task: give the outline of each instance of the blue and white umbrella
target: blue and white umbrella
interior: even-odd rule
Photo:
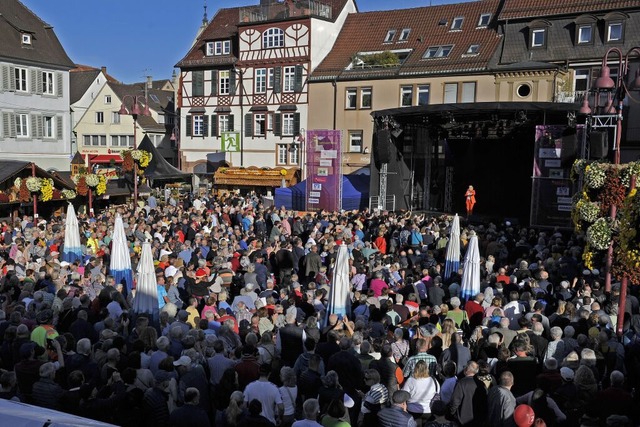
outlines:
[[[463,263],[463,271],[461,289],[461,299],[466,301],[471,299],[480,292],[480,260],[478,240],[476,233],[473,231],[469,232],[470,238]]]
[[[111,246],[110,274],[114,277],[116,285],[122,283],[127,293],[131,292],[133,285],[133,277],[131,264],[130,253],[124,229],[123,221],[121,216],[117,213],[112,237]]]
[[[332,280],[328,298],[328,305],[326,314],[323,323],[326,326],[330,314],[336,314],[341,318],[346,315],[350,314],[351,308],[349,292],[350,292],[349,269],[349,255],[347,246],[343,244],[339,246],[334,267]]]
[[[133,312],[139,314],[149,314],[153,320],[159,318],[159,309],[157,284],[150,241],[142,244],[142,251],[140,260],[137,271],[137,282],[134,300],[133,301]]]
[[[458,214],[456,214],[452,222],[447,248],[445,262],[444,281],[450,278],[452,274],[458,271],[460,264],[460,223]]]
[[[80,240],[80,235],[77,217],[73,205],[69,203],[66,218],[63,249],[62,252],[62,260],[71,263],[78,261],[82,262],[83,255]]]

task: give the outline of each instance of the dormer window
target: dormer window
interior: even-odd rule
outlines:
[[[446,45],[442,46],[432,46],[427,49],[423,56],[423,59],[439,58],[443,58],[448,57],[451,52],[453,45]]]
[[[31,35],[29,34],[22,34],[22,44],[25,45],[31,45],[32,41]]]
[[[623,35],[623,26],[622,22],[612,22],[608,23],[607,30],[607,42],[611,42],[622,41]]]
[[[478,22],[477,27],[487,27],[489,23],[491,18],[491,14],[485,13],[487,14],[481,14]]]
[[[586,25],[581,25],[578,27],[577,40],[578,44],[588,44],[592,42],[593,32],[593,26],[588,24]]]
[[[457,17],[453,19],[451,26],[451,31],[457,31],[461,30],[462,25],[464,20],[464,17]]]
[[[546,33],[546,29],[534,29],[533,31],[532,29],[531,43],[531,47],[534,48],[544,47],[545,45]]]
[[[466,52],[466,55],[477,55],[479,52],[479,47],[481,47],[477,44],[471,44]]]
[[[403,29],[401,32],[398,40],[399,42],[406,41],[408,40],[411,29],[406,28],[408,29]]]
[[[396,34],[396,30],[389,30],[386,35],[385,40],[384,38],[384,43],[389,43],[393,42],[394,39]]]
[[[207,42],[206,45],[206,56],[211,56],[228,55],[231,50],[231,43],[228,39],[223,41]]]

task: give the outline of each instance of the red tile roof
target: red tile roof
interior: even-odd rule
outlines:
[[[313,73],[311,80],[325,80],[340,76],[340,79],[353,79],[391,77],[395,75],[410,75],[477,72],[487,69],[488,63],[497,48],[500,38],[492,26],[477,28],[481,14],[491,14],[492,21],[501,0],[481,0],[479,1],[438,6],[386,11],[381,11],[353,14],[349,15],[332,50]],[[357,68],[346,70],[355,54],[363,52],[375,52],[402,49],[410,49],[411,53],[401,66],[393,67]],[[454,45],[448,57],[444,58],[422,59],[423,55],[430,46]],[[451,31],[452,20],[457,17],[465,17],[460,31]],[[398,42],[401,31],[407,28],[411,29],[408,40],[404,42]],[[392,43],[384,43],[388,30],[396,30],[396,34]],[[479,45],[478,55],[466,55],[469,45]],[[446,21],[444,25],[439,24]]]
[[[640,0],[506,0],[501,12],[500,11],[499,20],[532,18],[556,15],[566,15],[588,13],[640,7]]]

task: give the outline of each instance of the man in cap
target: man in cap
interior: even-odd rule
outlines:
[[[378,420],[381,427],[415,427],[416,423],[412,416],[407,411],[407,402],[411,397],[410,393],[404,390],[398,390],[393,393],[391,401],[392,401],[392,406],[381,409],[378,413]]]

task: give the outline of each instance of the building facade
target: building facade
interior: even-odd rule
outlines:
[[[191,50],[177,65],[181,70],[179,96],[181,126],[180,133],[180,148],[183,170],[206,174],[208,163],[221,160],[232,166],[283,167],[297,167],[302,159],[294,143],[308,126],[309,89],[308,79],[312,71],[330,51],[348,14],[357,11],[352,0],[343,0],[283,2],[264,0],[258,5],[239,8],[220,9],[200,35]]]
[[[71,157],[71,138],[69,104],[69,70],[74,66],[56,36],[52,28],[17,0],[3,0],[0,4],[0,68],[0,151],[4,159],[31,161],[46,170],[68,170]]]

